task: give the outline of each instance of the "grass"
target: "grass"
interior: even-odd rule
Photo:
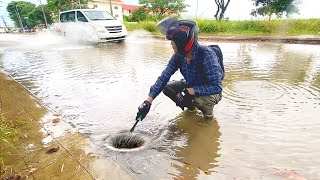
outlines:
[[[137,29],[142,29],[149,32],[157,34],[158,31],[157,30],[156,26],[157,22],[151,21],[144,21],[137,23],[133,23],[125,22],[125,25],[128,31],[139,30]]]
[[[9,147],[9,149],[7,149],[3,153],[1,149],[0,156],[0,166],[3,167],[5,166],[4,159],[5,158],[11,156],[18,155],[20,156],[21,155],[19,151],[17,149],[13,141],[14,140],[18,139],[19,131],[19,126],[20,126],[27,123],[27,121],[21,120],[12,121],[5,118],[4,118],[2,113],[0,111],[0,144],[7,144]]]
[[[269,21],[263,20],[255,20],[233,21],[224,21],[208,20],[198,19],[194,21],[196,21],[199,27],[200,33],[202,35],[265,35],[279,35],[283,36],[300,35],[320,35],[320,19],[300,19],[278,20],[273,20]],[[131,31],[138,29],[143,29],[154,34],[160,34],[156,28],[157,22],[153,21],[144,21],[136,23],[132,23],[124,22],[128,30]]]

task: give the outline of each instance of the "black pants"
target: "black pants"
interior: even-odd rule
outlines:
[[[220,93],[221,94],[216,94],[205,96],[196,96],[191,99],[190,100],[185,107],[186,107],[190,110],[193,110],[195,107],[199,109],[204,115],[204,116],[209,118],[213,117],[213,109],[215,105],[219,103],[219,102],[222,98],[222,94]],[[168,82],[167,86],[164,88],[163,93],[167,96],[173,101],[177,104],[177,101],[176,94],[182,92],[184,88],[188,88],[187,84],[186,84],[185,80],[180,80],[182,81],[172,81]]]
[[[164,89],[163,88],[163,93],[167,96],[173,101],[177,104],[178,104],[177,100],[176,95],[181,92],[186,88],[188,88],[187,84],[184,79],[179,81],[172,81],[168,82]],[[190,99],[185,106],[186,107],[189,109],[194,109],[195,107],[192,99]],[[187,95],[191,96],[190,94]]]

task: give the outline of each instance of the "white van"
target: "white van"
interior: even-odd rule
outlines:
[[[126,39],[127,33],[126,27],[121,22],[111,15],[106,11],[94,9],[74,9],[67,11],[61,12],[59,18],[60,22],[60,26],[59,30],[64,36],[69,37],[75,38],[79,40],[85,40],[98,42],[117,41],[122,41]]]

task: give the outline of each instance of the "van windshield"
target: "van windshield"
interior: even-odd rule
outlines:
[[[115,20],[115,18],[107,12],[105,11],[84,11],[84,12],[89,19],[94,21],[95,20]]]

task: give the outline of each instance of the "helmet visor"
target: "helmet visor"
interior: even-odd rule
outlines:
[[[168,17],[160,21],[157,25],[157,27],[161,34],[167,36],[168,31],[176,30],[179,25],[178,24],[178,19],[175,17]]]

